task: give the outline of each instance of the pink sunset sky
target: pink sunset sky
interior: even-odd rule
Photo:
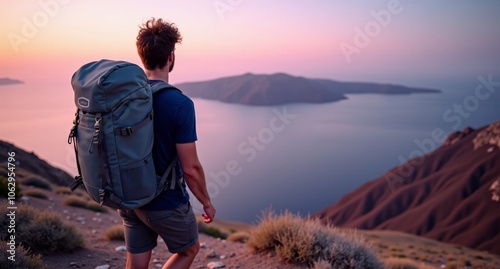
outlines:
[[[135,39],[139,25],[152,17],[160,17],[176,23],[184,39],[176,51],[176,68],[171,78],[173,83],[204,80],[249,72],[258,73],[282,72],[308,77],[363,81],[403,83],[408,79],[451,78],[499,72],[500,51],[500,1],[454,1],[450,0],[436,1],[387,0],[367,1],[266,1],[262,0],[140,1],[105,1],[39,0],[35,1],[5,1],[1,2],[0,76],[31,82],[68,84],[71,74],[84,63],[103,58],[127,60],[140,64],[135,48]]]
[[[130,0],[81,1],[71,0],[0,1],[0,78],[20,79],[24,84],[0,86],[0,139],[13,142],[28,150],[33,150],[66,170],[74,170],[74,154],[66,142],[74,108],[70,80],[73,73],[83,64],[104,58],[130,61],[141,64],[136,52],[135,39],[140,25],[152,17],[162,18],[176,23],[183,36],[183,43],[177,46],[175,69],[171,76],[171,83],[205,80],[250,72],[261,74],[280,72],[312,78],[322,78],[350,81],[397,83],[413,86],[435,87],[431,80],[475,80],[478,76],[491,74],[496,82],[500,80],[500,1],[432,0],[343,0],[279,0],[274,1],[254,0],[199,0],[195,1],[153,0],[144,1]]]

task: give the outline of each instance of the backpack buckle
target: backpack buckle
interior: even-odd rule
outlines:
[[[133,134],[133,128],[131,127],[126,127],[128,128],[123,128],[120,130],[121,134],[121,135],[126,136]]]
[[[106,193],[104,189],[100,188],[102,189],[99,189],[99,204],[102,206],[104,202],[105,196]]]

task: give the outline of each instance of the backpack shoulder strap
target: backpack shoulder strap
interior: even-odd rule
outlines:
[[[178,162],[178,158],[179,157],[175,156],[163,174],[159,182],[159,186],[163,186],[162,190],[170,189],[174,189],[176,185],[180,185],[179,186],[185,196],[185,194],[182,185],[183,178],[177,178],[176,167]],[[176,90],[182,93],[179,89],[174,86],[163,81],[155,81],[155,83],[151,84],[151,89],[153,94],[163,90]]]
[[[179,89],[174,86],[163,81],[155,81],[151,86],[152,93],[154,94],[162,90],[176,90],[180,92],[181,92]]]

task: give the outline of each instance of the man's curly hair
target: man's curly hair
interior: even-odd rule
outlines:
[[[136,44],[139,55],[144,66],[148,70],[160,69],[164,68],[167,62],[169,54],[173,52],[176,43],[181,43],[182,37],[174,23],[170,23],[159,19],[152,18],[141,26],[138,34]]]

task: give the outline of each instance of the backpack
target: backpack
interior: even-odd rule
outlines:
[[[135,209],[148,203],[169,186],[173,189],[178,181],[176,173],[177,156],[170,164],[162,176],[157,176],[153,160],[152,151],[154,141],[153,118],[153,94],[161,90],[176,88],[166,83],[159,83],[153,87],[149,86],[147,77],[142,68],[132,63],[123,61],[101,60],[82,65],[74,74],[71,81],[74,92],[74,99],[77,109],[68,141],[74,145],[77,167],[79,173],[71,187],[72,192],[81,184],[92,199],[100,204],[113,208],[126,209]]]

